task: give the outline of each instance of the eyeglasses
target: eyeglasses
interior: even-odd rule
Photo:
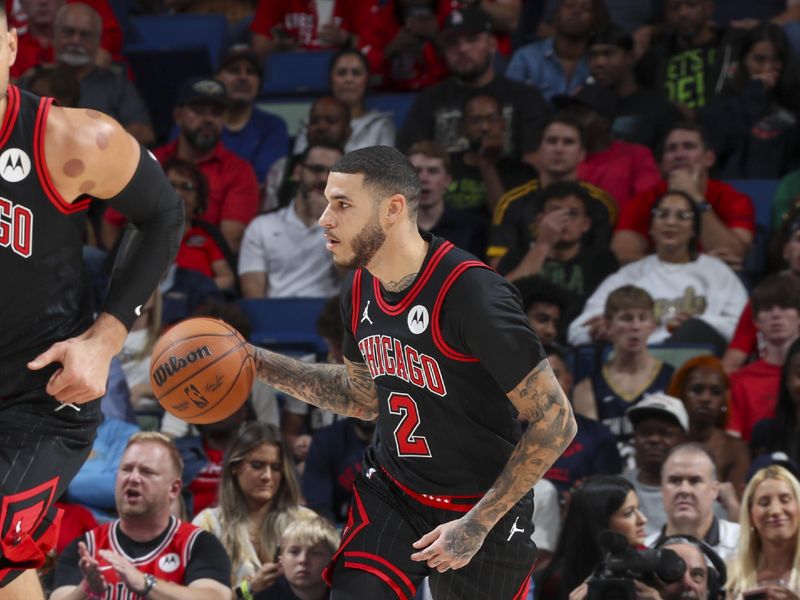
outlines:
[[[694,212],[690,210],[671,210],[659,208],[653,208],[651,212],[653,218],[663,220],[669,219],[670,217],[674,217],[680,221],[690,221],[694,219]]]
[[[725,390],[722,386],[718,385],[713,385],[693,384],[687,388],[687,392],[698,395],[705,391],[709,391],[712,395],[719,396],[723,394]]]
[[[196,191],[196,184],[189,182],[170,182],[170,183],[174,189],[180,191],[191,192]]]
[[[324,165],[304,163],[303,166],[311,172],[316,175],[320,175],[324,174],[327,175],[330,171],[330,167]]]

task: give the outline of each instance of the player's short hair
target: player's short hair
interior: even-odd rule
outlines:
[[[753,315],[757,316],[760,311],[769,310],[776,306],[785,309],[794,309],[800,312],[800,281],[797,277],[783,274],[775,274],[762,281],[754,290],[751,297]]]
[[[346,174],[363,174],[363,183],[377,194],[376,203],[395,194],[399,194],[405,197],[409,207],[409,212],[415,215],[421,191],[419,179],[415,169],[407,157],[394,148],[387,146],[371,146],[350,152],[344,156],[331,168],[331,172]]]
[[[567,110],[559,110],[546,119],[538,134],[538,138],[536,144],[536,148],[540,147],[544,139],[546,130],[553,124],[563,124],[576,130],[578,135],[581,146],[585,148],[587,144],[587,135],[585,129],[577,116],[573,113]]]
[[[330,550],[331,554],[334,554],[339,544],[340,537],[335,528],[332,524],[322,517],[318,516],[314,516],[309,518],[301,518],[288,525],[281,536],[281,543],[284,549],[290,542],[294,542],[307,546],[313,546],[317,544],[322,543]]]
[[[441,160],[446,173],[451,174],[451,165],[448,152],[437,142],[429,140],[421,140],[413,144],[406,153],[406,156],[410,158],[412,155],[419,154],[429,158],[437,159]]]
[[[170,438],[160,432],[150,431],[141,431],[130,436],[126,445],[125,450],[138,443],[154,443],[163,446],[167,451],[175,473],[180,478],[183,473],[184,464],[180,452]]]
[[[631,285],[624,285],[611,292],[608,297],[605,304],[604,315],[606,319],[610,319],[622,310],[637,309],[647,310],[654,315],[655,309],[655,304],[651,295],[646,291],[639,287]]]

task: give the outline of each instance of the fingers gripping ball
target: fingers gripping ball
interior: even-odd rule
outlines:
[[[221,320],[201,317],[186,319],[174,326],[158,340],[151,355],[150,382],[156,397],[165,410],[185,421],[196,424],[205,424],[219,421],[231,415],[243,405],[251,391],[255,371],[253,358],[249,352],[245,341],[235,329]]]

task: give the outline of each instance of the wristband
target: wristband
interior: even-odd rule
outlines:
[[[105,594],[99,594],[93,591],[89,585],[85,577],[81,582],[80,587],[83,592],[87,596],[88,600],[101,600]]]

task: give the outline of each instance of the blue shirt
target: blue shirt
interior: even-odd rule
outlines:
[[[545,99],[550,103],[554,96],[562,94],[572,95],[576,93],[585,82],[589,75],[589,71],[585,54],[580,60],[572,76],[571,80],[567,81],[565,72],[555,52],[554,45],[554,37],[546,39],[524,46],[515,52],[506,72],[508,78],[536,87]]]
[[[275,161],[289,153],[289,140],[287,126],[284,120],[280,117],[271,113],[255,108],[250,119],[242,129],[236,132],[224,129],[221,137],[223,145],[228,149],[251,164],[255,171],[259,184],[263,184],[269,169]]]

